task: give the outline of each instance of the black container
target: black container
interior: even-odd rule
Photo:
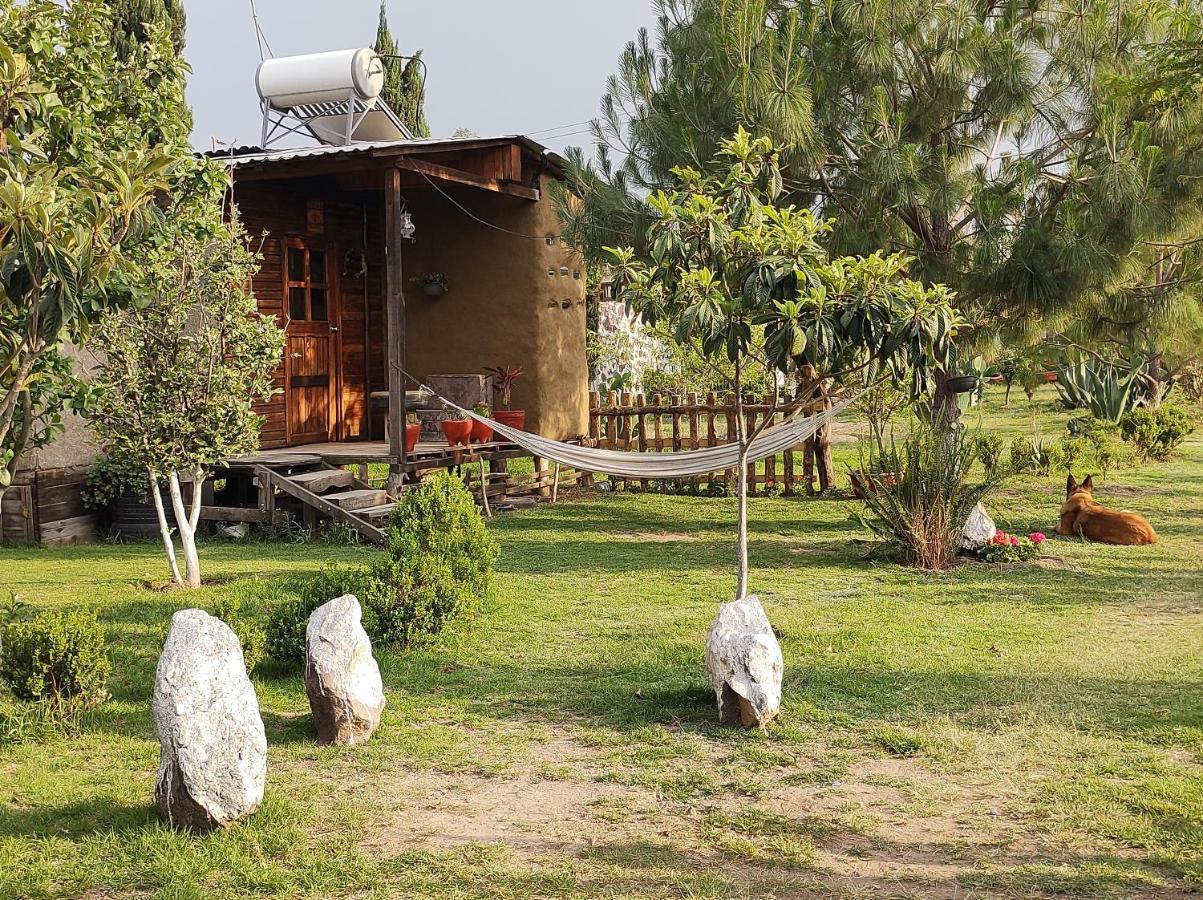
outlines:
[[[137,495],[126,494],[114,499],[109,506],[111,532],[117,536],[129,538],[138,538],[157,537],[159,533],[159,521],[153,503]],[[168,498],[164,498],[164,505],[168,526],[174,529],[176,525],[174,513]]]
[[[946,382],[946,387],[948,391],[955,394],[968,393],[977,390],[981,380],[978,376],[972,375],[963,375],[949,378]]]

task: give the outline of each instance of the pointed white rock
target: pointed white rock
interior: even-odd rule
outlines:
[[[961,542],[961,549],[972,551],[979,550],[993,538],[996,531],[996,525],[987,512],[983,504],[979,502],[971,513],[962,531]]]
[[[747,728],[765,726],[779,713],[783,672],[783,659],[780,646],[758,598],[751,595],[745,599],[722,604],[709,632],[706,649],[706,665],[716,696],[720,722],[725,725],[737,725]]]
[[[161,818],[174,826],[204,832],[223,827],[254,812],[262,801],[267,769],[267,743],[256,694],[246,672],[240,641],[233,631],[219,619],[195,608],[175,612],[156,670],[152,713],[161,747],[161,761],[156,783],[156,807]]]
[[[346,595],[327,602],[311,614],[306,631],[305,685],[313,715],[317,741],[323,744],[355,745],[367,741],[378,726],[385,703],[382,681],[378,665],[372,653],[371,641],[361,623],[361,608],[356,596]]]

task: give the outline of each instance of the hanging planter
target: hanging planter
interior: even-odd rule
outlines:
[[[411,279],[421,290],[424,295],[432,299],[438,299],[444,296],[448,290],[448,279],[443,273],[429,273]]]
[[[969,393],[977,390],[980,384],[981,379],[975,375],[964,375],[949,377],[945,383],[947,390],[951,393],[956,394]]]

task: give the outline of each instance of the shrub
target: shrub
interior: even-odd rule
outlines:
[[[454,617],[471,609],[487,594],[499,552],[496,541],[488,532],[478,508],[462,480],[448,473],[440,473],[405,494],[389,518],[387,555],[371,566],[372,586],[371,598],[385,641],[402,647],[419,635],[437,633]]]
[[[4,627],[0,647],[0,676],[18,699],[26,701],[46,701],[57,709],[86,709],[98,705],[107,697],[106,686],[110,665],[106,652],[103,630],[94,615],[77,612],[64,613],[49,611],[40,614],[32,620],[10,622]]]
[[[961,433],[945,431],[937,426],[919,424],[908,434],[899,453],[900,470],[895,480],[870,476],[876,489],[864,498],[866,510],[865,523],[872,531],[896,547],[912,565],[940,571],[949,565],[959,548],[961,531],[974,507],[1001,483],[998,475],[987,472],[981,482],[969,483],[968,476],[976,457],[974,450]]]
[[[974,440],[974,451],[977,458],[982,464],[987,473],[993,473],[998,470],[1002,462],[1004,446],[1003,438],[998,435],[983,435],[977,436]]]
[[[451,619],[472,609],[487,593],[498,554],[497,542],[490,536],[473,499],[460,478],[441,472],[405,494],[388,521],[388,547],[382,557],[367,567],[331,567],[306,582],[299,597],[280,604],[272,612],[267,631],[268,652],[285,663],[304,659],[306,623],[313,610],[333,597],[351,593],[361,601],[364,628],[375,643],[401,648],[422,636],[439,632]]]
[[[1133,444],[1144,459],[1166,459],[1195,429],[1195,424],[1186,409],[1174,404],[1164,404],[1154,409],[1140,408],[1127,413],[1120,421],[1120,429],[1124,439]]]
[[[120,461],[112,457],[105,456],[96,460],[86,475],[85,483],[80,492],[81,500],[86,507],[98,510],[107,509],[112,502],[118,498],[128,495],[149,502],[149,479],[146,470],[133,463]]]
[[[369,578],[367,570],[361,567],[341,567],[331,566],[306,580],[299,595],[290,598],[274,606],[270,612],[265,631],[265,643],[268,654],[276,660],[286,663],[302,663],[306,650],[306,630],[309,617],[315,609],[331,599],[348,593],[353,594],[360,600],[363,613],[362,624],[374,642],[379,640],[379,632],[373,612],[369,606]]]
[[[265,630],[255,619],[244,616],[241,612],[241,601],[236,598],[227,598],[219,601],[212,613],[234,631],[241,643],[246,671],[251,674],[263,657],[267,638]]]

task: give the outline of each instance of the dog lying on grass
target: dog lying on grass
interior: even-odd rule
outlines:
[[[1146,545],[1156,543],[1158,538],[1149,521],[1138,514],[1107,508],[1093,499],[1093,477],[1089,475],[1079,484],[1071,472],[1067,478],[1066,499],[1061,509],[1057,534],[1069,536],[1080,536],[1095,542],[1117,545]]]

